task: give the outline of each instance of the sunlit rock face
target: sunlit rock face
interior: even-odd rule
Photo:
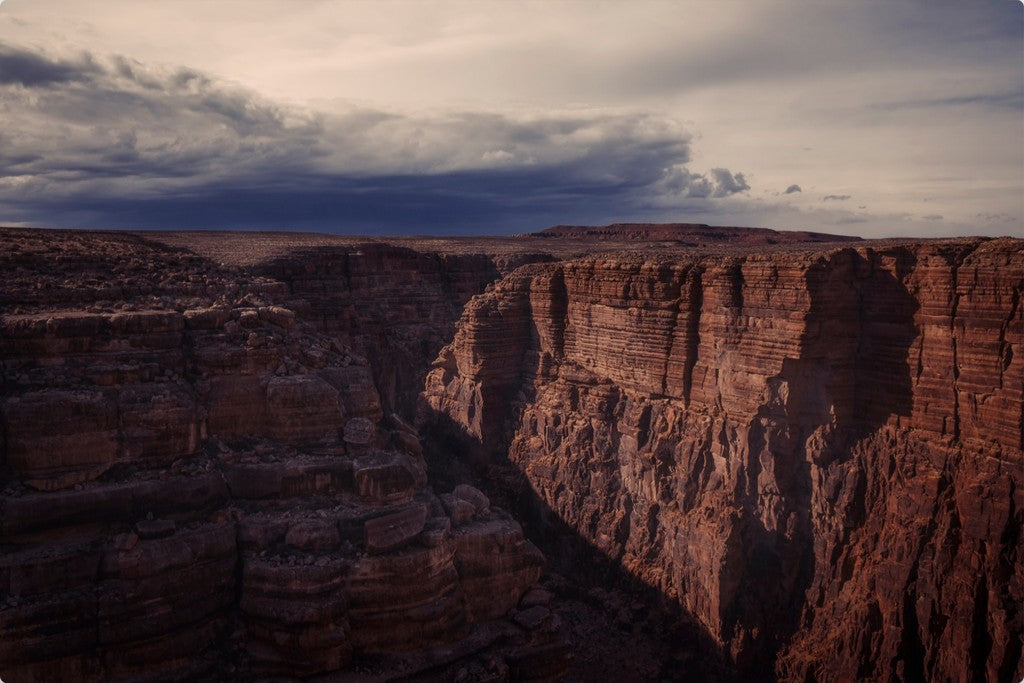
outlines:
[[[517,483],[522,512],[571,543],[597,550],[641,582],[654,587],[704,628],[743,677],[795,680],[1007,680],[1021,677],[1022,529],[1022,287],[1024,256],[1020,240],[962,241],[669,259],[638,256],[587,258],[521,268],[467,304],[453,342],[442,351],[426,380],[421,421],[427,431],[464,444],[471,459]],[[572,563],[570,551],[555,563]]]
[[[287,235],[149,235],[0,230],[0,641],[0,676],[4,681],[262,679],[346,675],[368,680],[402,676],[432,680],[556,680],[570,668],[570,647],[558,605],[566,576],[588,590],[595,556],[623,582],[646,588],[693,637],[677,646],[691,678],[707,672],[743,680],[1005,680],[1021,678],[1022,588],[1022,243],[1018,240],[817,244],[827,238],[716,229],[713,249],[703,228],[672,241],[673,233],[629,226],[597,235],[379,242]],[[554,595],[536,587],[546,564],[564,576],[543,579]],[[601,584],[600,601],[622,603]]]

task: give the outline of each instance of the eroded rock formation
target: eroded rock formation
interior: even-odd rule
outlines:
[[[345,675],[361,681],[407,676],[438,680],[552,680],[565,672],[570,658],[558,600],[578,605],[576,648],[635,637],[651,603],[586,581],[612,573],[671,609],[656,622],[666,643],[617,648],[616,653],[661,651],[673,666],[620,667],[588,652],[586,676],[821,680],[1017,680],[1022,672],[1022,418],[1022,244],[1019,240],[806,244],[831,237],[746,231],[611,226],[595,238],[571,234],[519,239],[367,241],[300,235],[155,235],[0,230],[0,445],[0,676],[5,680],[167,680]],[[544,560],[529,534],[573,584],[554,574],[536,588]],[[584,616],[608,607],[610,619]]]
[[[375,680],[404,675],[444,676],[445,668],[478,660],[500,674],[515,670],[521,680],[554,678],[566,667],[568,652],[556,618],[523,620],[537,605],[518,605],[540,575],[543,558],[511,517],[469,486],[439,498],[428,485],[419,436],[404,420],[383,410],[370,362],[353,348],[353,336],[324,321],[295,282],[227,269],[132,236],[64,236],[5,233],[6,307],[0,324],[3,394],[0,409],[5,476],[0,521],[0,673],[5,681],[301,677],[347,669]],[[435,316],[432,301],[412,313],[389,300],[359,324],[380,331],[379,317],[443,329],[462,293],[455,277],[453,300]],[[379,283],[357,280],[357,252],[321,262],[324,289],[334,287],[328,264],[343,263],[350,283],[345,295],[372,301]],[[392,292],[403,280],[394,276],[378,290]],[[411,258],[398,248],[374,258]],[[350,322],[359,315],[344,307],[339,315]]]
[[[427,380],[421,422],[434,438],[461,443],[494,480],[517,483],[521,512],[560,537],[548,547],[587,546],[671,600],[684,615],[700,623],[743,677],[794,680],[1018,680],[1021,676],[1024,461],[1022,457],[1022,287],[1024,256],[1020,240],[965,240],[943,243],[805,250],[766,255],[590,258],[523,267],[468,304],[454,340],[440,355]]]

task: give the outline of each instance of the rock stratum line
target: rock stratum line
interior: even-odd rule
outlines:
[[[3,489],[0,501],[0,675],[5,680],[169,680],[331,676],[330,680],[584,680],[585,647],[559,586],[602,586],[632,595],[671,623],[673,659],[650,678],[807,681],[1019,680],[1022,676],[1024,474],[1023,243],[1014,239],[864,242],[718,228],[712,246],[697,242],[707,225],[678,233],[660,225],[645,247],[633,225],[502,239],[369,241],[312,235],[0,231],[0,345]]]

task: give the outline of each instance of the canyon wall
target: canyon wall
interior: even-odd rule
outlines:
[[[656,596],[684,628],[682,675],[721,674],[717,659],[744,680],[1020,680],[1022,672],[1022,374],[1022,243],[1018,240],[959,240],[903,244],[791,245],[653,252],[605,244],[616,256],[569,257],[553,237],[549,256],[541,247],[359,243],[254,253],[244,266],[179,248],[180,242],[119,234],[0,231],[0,582],[0,675],[4,680],[250,678],[345,673],[367,681],[397,677],[550,680],[566,672],[570,656],[555,597],[535,588],[544,559],[515,520],[523,521],[556,570],[583,583],[613,575]],[[223,237],[219,254],[244,249],[249,237]]]
[[[377,243],[365,243],[350,247],[297,250],[255,266],[254,272],[287,287],[288,304],[323,333],[340,338],[368,359],[385,409],[411,418],[429,366],[439,351],[453,337],[454,327],[468,298],[483,291],[486,285],[525,263],[552,258],[542,253],[491,255],[480,253],[439,253]]]
[[[401,676],[442,676],[453,666],[521,680],[550,680],[565,670],[569,652],[545,593],[534,590],[544,559],[512,518],[469,485],[442,494],[429,486],[418,433],[394,411],[419,391],[393,382],[379,392],[378,381],[399,376],[411,362],[422,375],[464,302],[498,267],[483,258],[464,264],[393,248],[354,248],[238,271],[134,236],[4,234],[0,329],[0,466],[0,676],[6,681],[93,680],[179,680],[310,676],[347,669],[369,681]],[[397,349],[404,351],[391,366],[373,366]],[[375,335],[385,340],[371,360],[367,352]]]
[[[1016,681],[1022,677],[1024,476],[1022,450],[1022,288],[1024,257],[1020,240],[969,240],[800,250],[762,255],[588,258],[522,267],[467,304],[453,342],[442,351],[426,381],[419,423],[432,442],[458,445],[497,490],[506,489],[540,534],[552,534],[553,561],[568,571],[585,571],[581,551],[590,548],[663,596],[685,617],[701,625],[743,679]]]

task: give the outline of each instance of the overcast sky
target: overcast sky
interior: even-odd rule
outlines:
[[[82,227],[303,229],[369,234],[511,233],[565,223],[667,221],[817,230],[866,236],[1024,235],[1024,11],[1021,0],[791,0],[487,2],[276,1],[0,0],[0,224]]]

